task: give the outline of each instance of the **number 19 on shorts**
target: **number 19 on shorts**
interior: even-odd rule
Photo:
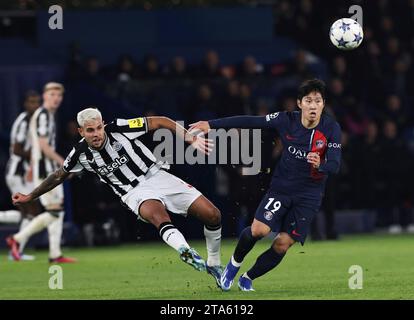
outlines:
[[[275,198],[269,198],[267,205],[266,204],[265,209],[270,211],[274,214],[279,210],[281,206],[281,202],[279,201],[275,201],[274,202]]]

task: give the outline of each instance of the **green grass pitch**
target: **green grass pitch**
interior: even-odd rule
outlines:
[[[240,292],[235,284],[230,292],[221,292],[215,285],[213,278],[205,273],[198,272],[179,260],[178,254],[161,241],[152,243],[140,243],[115,247],[110,247],[75,249],[65,248],[66,255],[78,258],[79,263],[62,265],[63,271],[63,290],[51,290],[48,286],[50,276],[46,251],[27,251],[36,255],[36,262],[12,262],[7,260],[5,249],[0,252],[0,300],[7,299],[190,299],[218,299],[222,300],[255,299],[414,299],[414,236],[408,235],[393,236],[367,235],[365,236],[347,236],[338,241],[312,242],[308,241],[304,247],[296,244],[288,253],[283,262],[268,274],[254,281],[255,292]],[[363,290],[351,290],[348,286],[348,279],[353,275],[347,272],[351,265],[360,265],[363,269]],[[270,240],[265,239],[258,243],[246,259],[239,274],[247,270],[254,262],[257,256],[270,245]],[[236,240],[223,240],[222,253],[223,265],[227,261],[233,251]],[[205,257],[206,251],[203,241],[189,241]]]

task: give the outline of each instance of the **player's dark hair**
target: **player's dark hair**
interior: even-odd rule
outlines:
[[[312,92],[319,92],[324,100],[326,100],[326,85],[323,80],[317,79],[311,79],[303,82],[300,86],[298,90],[298,92],[297,99],[302,100],[303,97],[306,96]]]
[[[25,94],[25,100],[27,100],[29,98],[34,97],[38,97],[40,96],[39,93],[34,90],[28,90]]]

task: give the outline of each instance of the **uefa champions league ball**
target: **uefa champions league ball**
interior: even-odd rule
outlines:
[[[348,18],[342,18],[333,23],[330,29],[330,33],[329,34],[331,42],[339,49],[344,50],[351,50],[356,48],[362,43],[363,37],[363,31],[361,25],[356,21],[352,19]]]

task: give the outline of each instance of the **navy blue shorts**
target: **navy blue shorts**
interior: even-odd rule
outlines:
[[[321,204],[321,199],[314,199],[302,198],[298,196],[287,195],[271,190],[269,190],[264,197],[258,207],[255,214],[255,219],[256,219],[270,227],[272,231],[277,233],[284,232],[288,233],[295,241],[299,242],[303,245],[313,219],[318,212]]]

